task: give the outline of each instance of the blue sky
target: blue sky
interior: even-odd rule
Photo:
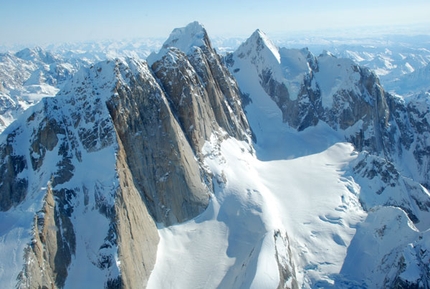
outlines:
[[[337,1],[332,0],[282,1],[276,0],[256,1],[228,0],[208,1],[186,0],[179,1],[163,0],[144,1],[130,0],[115,1],[109,0],[0,0],[0,44],[16,44],[29,43],[42,44],[58,42],[149,37],[167,38],[173,28],[183,26],[195,20],[201,22],[206,28],[211,36],[248,37],[257,27],[269,34],[330,29],[334,30],[358,27],[404,25],[428,23],[430,28],[430,0],[390,0]]]

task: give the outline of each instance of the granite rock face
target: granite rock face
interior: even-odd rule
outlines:
[[[77,286],[90,280],[99,286],[114,288],[118,283],[125,288],[132,288],[140,284],[145,284],[155,260],[158,236],[154,221],[147,211],[143,197],[136,188],[135,181],[126,159],[127,154],[115,128],[115,124],[108,108],[107,101],[119,95],[116,91],[130,87],[130,78],[141,76],[145,70],[130,72],[132,63],[104,62],[78,73],[57,97],[45,99],[24,114],[21,122],[15,122],[3,135],[6,141],[2,143],[2,149],[6,152],[2,164],[2,180],[8,180],[2,188],[1,195],[12,197],[2,200],[2,211],[26,210],[29,204],[36,206],[31,228],[33,232],[30,242],[23,252],[24,264],[18,278],[18,288],[24,288]],[[8,162],[13,155],[22,160],[9,169]],[[19,190],[12,187],[22,183],[26,184],[26,190]],[[85,274],[79,273],[79,266],[90,267]],[[26,212],[25,217],[32,216],[31,210]],[[125,76],[120,80],[121,72]]]
[[[19,288],[58,288],[91,284],[99,288],[133,288],[145,286],[155,262],[159,237],[155,223],[167,226],[186,221],[202,213],[207,206],[212,189],[211,178],[202,167],[200,151],[205,141],[214,136],[221,139],[231,136],[249,141],[249,127],[240,103],[240,92],[235,81],[212,48],[204,28],[195,22],[193,27],[202,33],[193,36],[196,41],[202,41],[202,45],[193,47],[190,54],[166,43],[167,52],[149,68],[146,62],[132,59],[101,62],[79,71],[65,85],[55,98],[46,98],[28,110],[2,134],[0,142],[0,210],[9,215],[18,210],[26,212],[21,219],[22,226],[32,232],[21,253],[22,267],[17,266],[15,276],[3,276]],[[187,36],[189,31],[182,35],[174,34],[179,39]],[[84,274],[79,267],[89,268]],[[7,235],[13,231],[1,232]]]
[[[157,78],[163,87],[182,128],[194,151],[198,154],[205,140],[209,139],[212,132],[221,129],[231,136],[246,141],[249,134],[249,126],[241,106],[241,94],[236,82],[222,62],[220,57],[212,47],[205,29],[199,23],[195,22],[183,28],[175,29],[158,54],[150,55],[148,60]]]
[[[146,75],[133,78],[132,83],[129,87],[120,87],[116,90],[117,96],[108,100],[107,105],[120,141],[126,152],[127,162],[135,180],[135,184],[155,221],[169,225],[187,220],[201,213],[208,204],[209,190],[201,176],[201,172],[190,145],[170,108],[167,98],[145,64],[141,69],[145,70]]]

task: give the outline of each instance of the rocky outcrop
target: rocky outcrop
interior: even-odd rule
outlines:
[[[59,285],[64,285],[64,273],[62,269],[66,268],[70,263],[70,252],[64,260],[63,266],[59,266],[57,271],[55,260],[56,253],[59,247],[56,231],[51,229],[56,226],[55,219],[55,202],[53,196],[52,189],[49,188],[45,197],[43,208],[39,211],[34,220],[34,238],[31,245],[26,249],[25,258],[29,262],[24,267],[18,278],[19,282],[18,288],[41,288],[45,285],[47,288]],[[64,254],[59,253],[59,256]]]
[[[367,212],[381,206],[390,206],[400,208],[405,212],[413,223],[422,230],[426,230],[429,224],[427,221],[430,217],[430,203],[427,190],[419,183],[411,179],[401,175],[394,164],[386,159],[362,151],[355,160],[351,163],[352,173],[356,182],[362,185],[360,192],[360,200],[363,207]]]
[[[18,175],[26,169],[27,164],[23,156],[14,153],[13,142],[13,137],[16,132],[11,132],[4,143],[0,145],[0,157],[3,162],[2,166],[0,168],[0,177],[2,181],[0,184],[0,211],[8,211],[13,206],[19,204],[25,197],[28,187],[28,180]]]
[[[383,135],[385,141],[384,144],[389,154],[389,158],[395,162],[405,175],[409,175],[415,180],[421,183],[428,189],[430,188],[430,181],[428,177],[430,170],[430,145],[428,141],[430,134],[430,102],[427,93],[410,99],[406,102],[400,99],[391,96],[386,98],[390,115],[388,126]]]
[[[126,152],[127,162],[135,180],[135,184],[155,221],[168,225],[187,220],[201,213],[208,204],[209,196],[209,190],[204,183],[199,166],[195,159],[190,144],[185,137],[172,112],[165,96],[145,64],[132,63],[135,65],[140,65],[139,69],[145,73],[131,77],[131,86],[118,86],[115,90],[116,97],[111,98],[107,103],[108,108],[120,140]],[[180,86],[186,89],[187,84]]]
[[[298,289],[299,287],[297,280],[296,271],[295,267],[292,261],[292,255],[289,237],[285,232],[285,235],[279,230],[274,232],[275,252],[276,260],[278,265],[280,280],[279,284],[277,288],[280,289],[289,288],[294,289]]]
[[[241,106],[239,89],[235,81],[222,63],[219,56],[212,47],[205,29],[199,23],[195,22],[184,28],[175,29],[170,37],[165,43],[162,50],[157,54],[151,55],[148,60],[157,78],[162,85],[171,104],[172,110],[178,117],[179,122],[194,151],[198,154],[205,141],[209,139],[213,131],[218,131],[220,127],[229,135],[246,141],[249,134],[249,126]],[[191,39],[184,39],[190,36],[192,35]]]
[[[135,181],[127,163],[126,151],[120,143],[117,158],[117,169],[119,180],[119,187],[117,193],[115,205],[115,217],[112,221],[112,225],[117,236],[116,242],[118,247],[118,260],[120,261],[121,275],[116,278],[108,279],[106,288],[144,288],[156,261],[157,247],[159,239],[155,225],[145,205],[141,200],[141,195],[136,188]]]

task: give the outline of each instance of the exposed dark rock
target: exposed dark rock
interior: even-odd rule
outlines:
[[[12,207],[17,205],[24,200],[27,192],[28,184],[28,180],[24,177],[19,177],[19,174],[23,172],[27,167],[27,162],[24,156],[18,155],[14,152],[14,140],[15,132],[13,132],[8,135],[6,142],[0,145],[0,161],[2,164],[0,167],[0,211],[6,211]]]
[[[171,224],[189,219],[200,213],[208,205],[208,190],[203,184],[199,166],[195,160],[194,155],[166,101],[164,94],[148,70],[146,75],[141,74],[132,77],[130,86],[122,86],[115,88],[119,96],[110,99],[107,103],[108,108],[119,137],[125,149],[129,166],[135,180],[136,185],[156,222]],[[146,64],[140,64],[146,68]],[[186,89],[187,85],[181,86]]]
[[[50,186],[48,187],[46,194],[43,208],[35,218],[34,223],[34,239],[28,249],[25,257],[28,261],[24,266],[23,270],[18,278],[19,282],[18,288],[41,288],[46,285],[50,288],[63,288],[68,274],[67,269],[70,264],[72,256],[75,252],[75,237],[74,229],[70,220],[71,208],[69,202],[75,192],[64,190],[53,192]],[[54,197],[59,201],[54,201]]]
[[[293,263],[290,242],[287,234],[284,236],[279,230],[274,232],[275,248],[275,255],[278,265],[280,280],[279,284],[277,288],[280,289],[298,289],[299,287],[296,276],[295,267]],[[285,251],[287,254],[280,253]]]
[[[243,140],[247,139],[249,132],[249,126],[241,106],[240,98],[241,94],[235,81],[227,70],[218,54],[213,49],[205,30],[201,28],[202,40],[200,46],[184,52],[175,47],[175,42],[166,41],[161,53],[161,58],[153,63],[151,67],[162,86],[171,105],[173,113],[177,116],[180,124],[195,153],[199,154],[204,141],[208,140],[213,132],[221,128],[231,136]]]

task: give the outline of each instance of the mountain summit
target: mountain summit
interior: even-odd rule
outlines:
[[[173,30],[169,37],[164,43],[162,47],[158,53],[153,53],[148,57],[147,61],[151,64],[158,60],[170,49],[175,48],[187,55],[193,54],[197,48],[205,48],[212,50],[212,47],[207,33],[205,28],[199,22],[195,21],[182,28],[177,28]]]
[[[173,31],[163,45],[163,48],[175,47],[187,54],[193,51],[193,47],[200,47],[204,46],[211,47],[208,35],[203,25],[196,21],[189,24],[183,28],[177,28],[173,30]]]

